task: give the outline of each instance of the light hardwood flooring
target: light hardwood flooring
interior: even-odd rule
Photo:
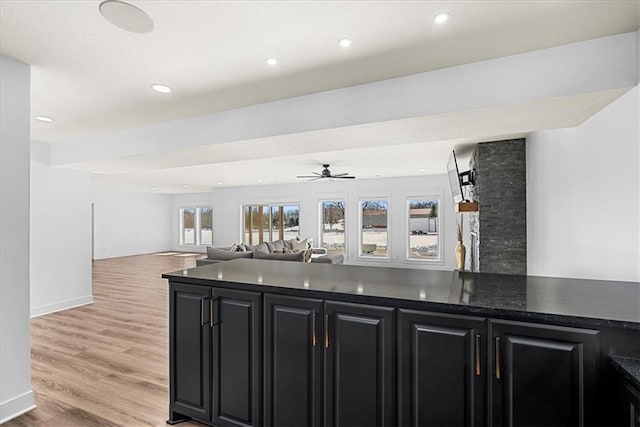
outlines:
[[[168,305],[167,282],[160,277],[161,273],[194,267],[196,256],[188,256],[150,254],[93,261],[93,304],[35,318],[31,322],[31,350],[32,382],[37,408],[5,424],[9,427],[20,426],[129,426],[164,425],[168,414]],[[196,423],[185,423],[181,426],[200,425]]]

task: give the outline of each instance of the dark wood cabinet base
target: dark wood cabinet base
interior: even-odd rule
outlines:
[[[276,269],[272,260],[268,265],[239,263],[223,273],[226,281],[190,277],[192,272],[166,276],[170,281],[170,425],[192,419],[216,427],[293,426],[443,426],[578,426],[623,425],[639,427],[637,395],[629,393],[623,416],[618,415],[617,386],[611,376],[610,355],[639,357],[638,329],[627,323],[583,323],[580,318],[525,317],[492,308],[430,303],[426,305],[404,298],[359,296],[357,284],[350,294],[348,284],[358,283],[358,273],[363,279],[405,277],[409,282],[388,283],[386,294],[414,291],[417,298],[422,296],[412,284],[423,272],[410,276],[379,269],[344,269],[345,283],[337,283],[333,292],[296,288],[293,278],[286,275],[288,264]],[[229,270],[244,280],[252,276],[244,269],[258,267],[267,269],[275,285],[227,280]],[[300,271],[302,284],[318,280],[310,273],[327,273],[311,264]],[[194,270],[194,275],[221,277],[211,265]],[[426,291],[438,292],[438,282]]]

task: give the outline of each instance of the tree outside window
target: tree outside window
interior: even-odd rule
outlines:
[[[321,211],[322,219],[321,236],[322,246],[326,249],[328,253],[345,254],[345,201],[325,201],[321,203]]]
[[[181,225],[180,244],[184,246],[209,245],[213,244],[212,207],[186,207],[180,209]]]
[[[284,240],[294,239],[299,236],[299,230],[300,206],[296,204],[287,205],[283,204],[262,204],[260,205],[244,205],[243,210],[243,242],[247,244],[254,245],[267,241]]]

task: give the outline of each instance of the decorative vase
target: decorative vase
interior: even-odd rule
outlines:
[[[458,241],[456,246],[455,249],[456,256],[457,270],[461,271],[464,270],[466,253],[466,249],[462,242],[463,241]]]

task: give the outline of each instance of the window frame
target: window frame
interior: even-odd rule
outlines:
[[[391,211],[392,201],[390,196],[373,196],[369,197],[358,197],[358,229],[357,231],[358,235],[357,258],[370,261],[392,262],[392,223]],[[384,201],[387,205],[387,250],[385,256],[368,255],[364,255],[362,251],[363,239],[363,201]]]
[[[301,233],[302,207],[302,203],[285,201],[281,202],[267,202],[260,200],[256,201],[241,201],[239,210],[240,214],[240,237],[239,241],[245,244],[257,245],[260,241],[250,243],[245,241],[245,210],[248,206],[252,208],[259,206],[267,207],[271,224],[272,222],[272,217],[273,207],[284,206],[298,206],[298,230],[297,235],[299,238]],[[269,240],[262,240],[272,242],[274,237],[271,226],[268,231],[269,236]],[[277,236],[275,240],[279,240],[279,236]],[[250,227],[250,231],[252,234],[252,230]],[[283,232],[283,240],[284,238],[284,230]]]
[[[208,246],[208,244],[202,244],[201,215],[201,209],[206,208],[211,209],[212,222],[212,247],[213,245],[213,205],[205,205],[199,204],[197,205],[186,205],[178,207],[179,213],[179,246],[194,248]],[[194,209],[194,244],[186,244],[184,237],[184,210],[188,209]]]
[[[408,196],[405,197],[404,220],[405,224],[404,245],[404,254],[403,261],[408,263],[440,265],[444,264],[443,250],[444,238],[444,232],[443,218],[441,214],[443,207],[443,197],[438,194],[432,194],[430,195]],[[433,200],[437,201],[438,211],[438,228],[437,232],[438,242],[438,257],[433,259],[428,259],[410,258],[410,223],[410,201],[428,201]]]
[[[322,198],[318,200],[318,237],[319,237],[317,246],[324,249],[324,223],[324,203],[331,202],[344,202],[344,233],[343,238],[344,242],[343,251],[342,255],[347,259],[348,249],[348,236],[347,232],[348,228],[347,223],[348,213],[349,209],[348,208],[347,197],[343,196],[339,196],[335,197]]]

